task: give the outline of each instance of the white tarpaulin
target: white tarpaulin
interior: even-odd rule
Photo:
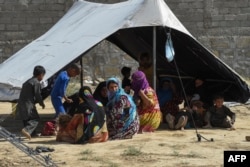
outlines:
[[[114,4],[103,4],[80,1],[75,2],[67,14],[46,33],[16,53],[0,65],[0,101],[5,101],[13,100],[18,98],[20,89],[22,85],[27,79],[31,77],[34,66],[39,65],[44,66],[47,72],[45,78],[46,79],[50,77],[61,69],[70,62],[76,59],[80,55],[113,33],[120,29],[133,27],[150,26],[167,26],[183,32],[189,35],[189,33],[173,14],[163,0],[130,0],[130,1]]]
[[[75,2],[67,14],[46,33],[16,53],[0,65],[0,101],[12,101],[18,99],[21,87],[24,82],[32,76],[34,66],[39,65],[44,66],[47,72],[45,76],[45,80],[50,78],[67,65],[77,60],[82,56],[90,49],[101,41],[106,39],[119,47],[124,51],[137,60],[136,56],[139,52],[146,51],[155,55],[154,63],[154,67],[157,67],[157,76],[178,76],[175,63],[167,61],[164,53],[168,34],[170,34],[175,54],[174,60],[179,68],[180,74],[184,80],[187,91],[193,78],[200,76],[206,77],[210,87],[209,92],[214,93],[222,92],[225,96],[225,100],[241,102],[245,102],[250,98],[250,93],[247,85],[240,76],[196,40],[192,36],[185,28],[170,10],[163,0],[130,0],[125,2],[114,4],[104,4],[81,1]]]

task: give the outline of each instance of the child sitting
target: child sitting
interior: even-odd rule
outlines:
[[[206,123],[204,119],[206,112],[205,108],[204,107],[204,103],[202,101],[196,100],[192,100],[190,105],[191,109],[188,111],[192,112],[187,116],[189,116],[188,121],[189,119],[188,126],[189,124],[190,128],[194,128],[195,127],[200,128],[207,124]],[[194,118],[189,118],[192,116]]]
[[[229,128],[229,130],[235,130],[234,126],[233,125],[235,121],[236,115],[230,109],[223,105],[224,99],[223,97],[218,95],[219,96],[215,96],[214,101],[214,106],[210,108],[207,116],[208,117],[210,118],[210,121],[206,127],[212,126],[214,127]],[[230,119],[228,117],[229,115]]]

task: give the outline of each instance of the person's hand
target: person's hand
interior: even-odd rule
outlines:
[[[139,94],[140,97],[143,96],[144,92],[145,91],[141,89],[138,94]]]
[[[235,123],[235,119],[231,119],[231,124],[233,125]]]
[[[68,98],[66,100],[67,103],[73,103],[73,100]]]
[[[235,122],[235,117],[234,115],[231,119],[231,124],[233,125]]]
[[[45,108],[45,104],[43,104],[41,106],[43,110]]]
[[[139,106],[141,102],[141,99],[139,98],[135,100],[136,107],[137,106]]]

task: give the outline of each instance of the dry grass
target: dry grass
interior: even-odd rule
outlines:
[[[138,156],[143,154],[141,151],[141,147],[139,148],[137,148],[133,146],[130,146],[125,150],[124,151],[122,154],[122,155],[129,156]]]

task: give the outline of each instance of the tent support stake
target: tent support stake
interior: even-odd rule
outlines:
[[[81,56],[80,61],[81,70],[80,75],[80,79],[81,89],[83,86],[83,61]]]
[[[154,26],[153,29],[153,87],[156,92],[156,26]]]

